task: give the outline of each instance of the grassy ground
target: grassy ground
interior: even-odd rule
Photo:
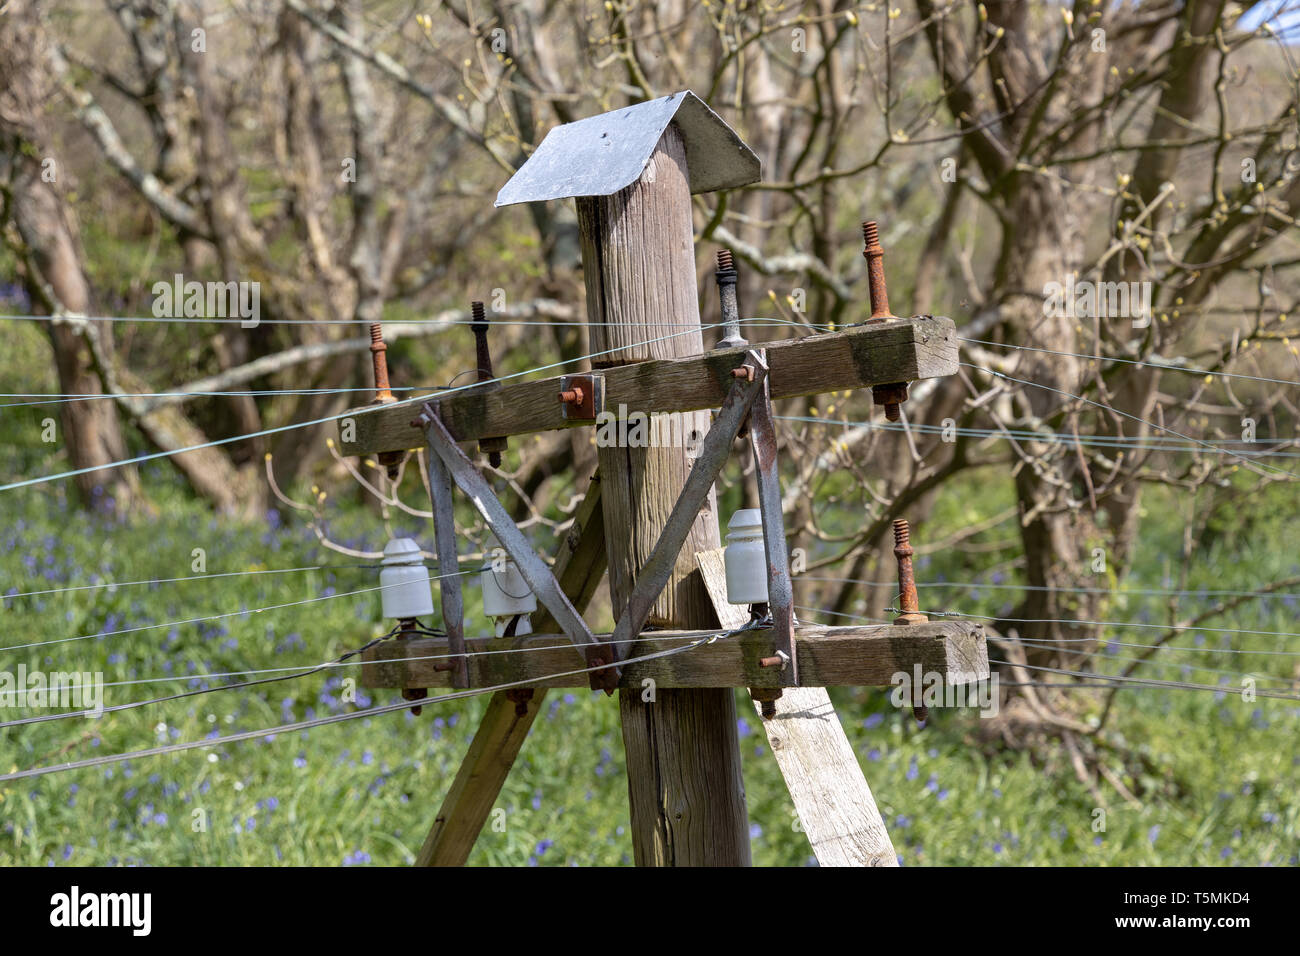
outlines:
[[[1224,693],[1158,689],[1122,692],[1110,725],[1151,768],[1129,783],[1141,790],[1141,806],[1130,806],[1108,789],[1104,833],[1095,830],[1097,804],[1059,752],[987,754],[977,745],[975,712],[937,710],[923,731],[880,690],[836,691],[835,701],[905,864],[1296,864],[1300,809],[1300,706],[1294,701],[1242,701],[1237,678],[1212,670],[1251,671],[1296,690],[1296,656],[1230,655],[1223,648],[1300,652],[1294,638],[1212,631],[1180,638],[1149,676],[1225,685]],[[181,493],[165,464],[143,469],[158,514],[123,523],[69,509],[66,483],[7,493],[0,514],[0,594],[191,575],[192,549],[205,549],[208,576],[197,580],[5,598],[0,616],[0,645],[61,641],[4,652],[0,671],[27,667],[104,672],[106,681],[155,681],[107,688],[109,704],[214,685],[204,674],[319,663],[384,632],[376,593],[375,571],[321,550],[309,533],[272,512],[255,524],[218,520]],[[429,705],[420,719],[403,712],[244,743],[0,785],[0,864],[402,864],[411,860],[475,727],[482,700]],[[497,805],[506,812],[503,830],[485,830],[470,860],[477,864],[617,864],[629,862],[626,790],[615,703],[584,691],[553,695]],[[355,710],[375,702],[362,690],[356,704],[342,700],[346,669],[249,690],[222,692],[90,720],[74,719],[1,730],[0,769],[22,768]],[[1225,514],[1211,550],[1194,562],[1191,587],[1237,589],[1298,572],[1295,501],[1281,494],[1252,507],[1273,520],[1246,524],[1240,515]],[[798,866],[812,861],[751,705],[738,700],[755,863]],[[997,614],[1013,597],[1014,572],[976,567],[955,553],[922,562],[923,581],[970,581],[930,600],[968,613]],[[1170,586],[1183,526],[1175,501],[1151,494],[1133,588]],[[0,413],[0,435],[13,450],[6,473],[35,475],[61,467],[38,442],[40,412],[28,407]],[[1223,627],[1295,633],[1297,600],[1290,595],[1252,602],[1215,623]],[[944,494],[941,519],[955,526],[1005,505],[975,480]],[[381,547],[380,529],[360,510],[341,514],[334,532],[360,546]],[[1117,598],[1112,620],[1163,622],[1164,598]],[[1114,658],[1133,657],[1156,629],[1111,629]],[[213,575],[315,565],[329,569],[285,574]],[[313,603],[254,613],[258,607],[304,601]],[[1094,712],[1101,693],[1077,693]],[[215,614],[230,615],[201,623],[172,623]],[[33,713],[10,707],[3,720]]]
[[[1095,802],[1057,754],[1046,754],[1049,769],[1024,754],[986,758],[973,742],[974,712],[941,712],[921,731],[878,690],[835,693],[842,720],[861,757],[903,861],[909,864],[1296,863],[1300,773],[1295,748],[1300,707],[1289,701],[1242,702],[1238,695],[1169,690],[1129,690],[1119,700],[1114,727],[1152,762],[1140,808],[1112,798],[1104,833],[1093,832]],[[424,714],[366,718],[298,734],[0,785],[0,863],[306,864],[409,862],[475,726],[481,700],[427,706]],[[215,684],[197,675],[320,662],[382,632],[377,595],[345,593],[375,585],[373,570],[342,566],[320,571],[256,575],[8,598],[1,619],[4,645],[91,636],[6,654],[7,665],[102,671],[107,681],[177,678],[107,689],[109,703]],[[0,581],[7,592],[188,575],[193,547],[206,548],[208,574],[347,562],[321,554],[301,529],[281,527],[275,514],[259,525],[221,523],[173,491],[155,519],[126,524],[71,513],[60,490],[12,494],[0,530]],[[504,831],[485,831],[471,860],[484,864],[617,864],[628,860],[625,787],[616,705],[585,691],[553,695],[498,805],[506,811]],[[4,769],[134,749],[355,709],[339,698],[344,670],[248,691],[222,693],[106,716],[4,730]],[[755,860],[764,864],[803,864],[811,858],[751,707],[739,706]],[[1221,588],[1248,587],[1268,570],[1287,573],[1282,539],[1211,558],[1197,584]],[[1187,638],[1158,677],[1215,683],[1228,677],[1185,668],[1235,666]],[[1279,598],[1223,621],[1225,626],[1294,631],[1294,598]],[[1295,648],[1277,637],[1208,633],[1205,647]],[[958,597],[972,610],[995,612],[1007,594],[986,587]],[[1279,678],[1293,676],[1294,657],[1251,658]],[[198,624],[165,623],[235,610],[234,616]],[[314,603],[253,614],[251,608],[317,598]],[[1115,640],[1141,642],[1144,631],[1124,630]],[[1144,608],[1134,599],[1125,619],[1140,620]],[[162,472],[146,477],[154,488],[167,483]],[[200,809],[208,831],[193,829]],[[925,574],[943,575],[936,561]]]

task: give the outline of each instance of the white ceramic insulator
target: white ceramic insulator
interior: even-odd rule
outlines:
[[[724,553],[728,602],[739,606],[768,602],[768,575],[760,509],[741,509],[734,514],[728,524],[727,544]]]
[[[485,616],[493,618],[532,614],[537,608],[536,598],[513,561],[507,559],[502,570],[485,569],[480,575]]]
[[[380,574],[381,596],[384,617],[399,620],[426,617],[435,613],[428,570],[424,563],[418,544],[411,538],[396,538],[389,541],[384,550],[383,567]]]

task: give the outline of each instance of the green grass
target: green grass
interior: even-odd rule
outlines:
[[[859,754],[900,854],[907,864],[1012,864],[1295,863],[1300,774],[1294,750],[1300,707],[1286,700],[1243,704],[1237,695],[1168,690],[1124,692],[1112,724],[1155,768],[1139,785],[1143,805],[1130,808],[1109,789],[1106,831],[1093,832],[1095,802],[1060,753],[987,755],[975,740],[973,711],[938,712],[923,731],[876,690],[834,692],[839,714]],[[363,718],[302,733],[0,785],[0,863],[299,864],[404,863],[413,858],[484,706],[475,699],[427,706],[419,719],[407,713]],[[68,510],[63,487],[12,494],[1,526],[0,579],[5,591],[188,575],[193,547],[205,548],[209,573],[353,562],[321,553],[304,529],[218,520],[180,493],[161,466],[145,470],[146,483],[160,492],[159,517],[122,524]],[[485,830],[470,861],[479,864],[617,864],[629,862],[626,792],[616,704],[600,695],[554,692],[498,802],[505,825]],[[383,632],[378,597],[372,593],[220,620],[30,648],[5,657],[14,664],[104,672],[107,681],[317,663]],[[342,670],[246,691],[219,693],[103,717],[38,724],[5,731],[4,770],[188,740],[355,709],[340,698]],[[5,645],[75,636],[314,598],[376,585],[369,568],[338,567],[296,574],[242,576],[8,599],[1,619]],[[812,858],[750,705],[740,698],[741,737],[756,864],[801,865]],[[1249,548],[1209,556],[1194,585],[1244,588],[1295,563],[1280,533]],[[1278,599],[1233,615],[1224,626],[1294,631],[1294,603]],[[355,543],[378,547],[380,531],[360,512],[343,516],[337,530]],[[190,688],[188,680],[107,689],[110,703]],[[1206,646],[1295,647],[1273,637],[1209,634]],[[1155,555],[1178,535],[1156,515],[1144,566],[1159,567]],[[952,598],[972,611],[994,613],[1005,598],[989,590]],[[1200,650],[1166,657],[1189,666],[1230,667],[1222,655]],[[1279,678],[1290,676],[1293,658],[1252,658]],[[1171,667],[1160,676],[1215,683],[1216,677]],[[1131,599],[1126,619],[1139,620],[1142,608]],[[200,809],[208,830],[193,828]],[[927,573],[946,573],[940,560]]]

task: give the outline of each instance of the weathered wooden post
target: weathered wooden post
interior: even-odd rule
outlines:
[[[497,205],[573,197],[577,200],[591,346],[594,369],[704,353],[696,286],[691,193],[746,185],[761,178],[760,161],[727,125],[691,92],[683,92],[555,128],[498,196]],[[733,689],[620,689],[620,711],[626,755],[635,859],[638,865],[749,865],[751,858]],[[692,466],[684,447],[599,447],[611,598],[615,616],[620,615]],[[693,555],[720,545],[715,499],[712,493],[694,525],[668,583],[651,612],[649,623],[659,627],[706,628],[714,624],[714,614]],[[657,434],[704,435],[709,429],[708,411],[664,413]],[[618,416],[639,410],[610,408]]]

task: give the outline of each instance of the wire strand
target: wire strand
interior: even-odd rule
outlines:
[[[335,715],[197,741],[190,741],[142,750],[108,755],[12,772],[0,776],[0,783],[131,760],[220,746],[259,738],[299,732],[323,726],[410,709],[414,702],[404,700],[357,712]],[[602,664],[481,688],[464,690],[420,700],[416,704],[423,706],[520,687],[535,686],[564,677],[585,674],[604,669],[607,665]],[[678,654],[737,633],[737,629],[698,640],[690,644],[619,661],[620,666]]]
[[[958,336],[959,341],[986,346],[1024,351],[1028,351],[1108,362],[1115,362],[1203,376],[1213,376],[1235,378],[1266,383],[1300,386],[1300,381],[1279,379],[1222,371],[1215,371],[1171,364],[1156,363],[1119,357],[1070,352]]]

